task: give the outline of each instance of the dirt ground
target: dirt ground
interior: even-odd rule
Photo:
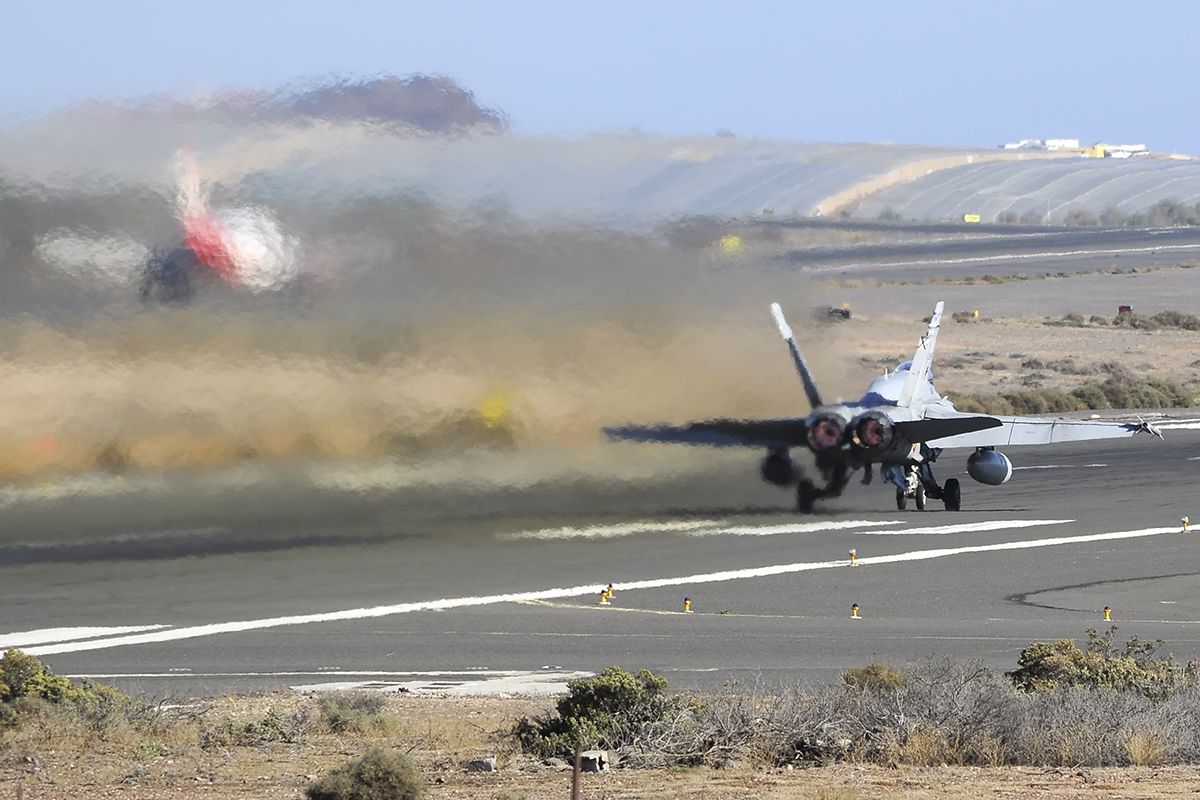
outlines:
[[[550,705],[546,698],[487,698],[392,696],[386,710],[394,722],[383,735],[332,734],[316,720],[315,699],[288,693],[217,698],[178,712],[185,716],[174,730],[151,738],[130,733],[100,742],[62,732],[46,737],[7,738],[0,752],[0,799],[71,800],[86,798],[213,800],[303,798],[305,787],[326,771],[362,754],[369,745],[408,751],[429,782],[429,798],[494,798],[498,800],[546,800],[570,797],[571,774],[516,753],[511,743],[498,734],[523,715],[538,713]],[[1159,798],[1193,796],[1200,791],[1200,767],[1126,768],[1040,768],[888,767],[853,764],[787,769],[743,763],[725,769],[687,768],[652,770],[621,769],[583,776],[581,798],[812,798],[816,800],[854,800],[872,798],[949,799],[969,796],[1007,798]],[[201,746],[195,720],[185,718],[199,710],[206,721],[258,718],[271,708],[289,717],[309,711],[308,727],[295,743],[272,742],[253,746]],[[464,762],[479,755],[497,755],[499,768],[493,773],[467,773]]]

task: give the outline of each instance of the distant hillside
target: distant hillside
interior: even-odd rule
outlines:
[[[473,94],[449,77],[417,74],[405,77],[383,76],[361,80],[333,80],[280,91],[223,91],[197,99],[180,100],[152,98],[131,103],[93,103],[89,108],[109,114],[214,121],[231,125],[241,125],[312,120],[403,125],[433,133],[479,128],[504,129],[508,123],[502,112],[480,105]]]

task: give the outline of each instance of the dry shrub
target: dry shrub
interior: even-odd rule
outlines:
[[[1124,746],[1128,759],[1129,764],[1136,766],[1158,766],[1166,763],[1171,755],[1172,747],[1163,735],[1139,730],[1131,733],[1124,741]]]
[[[878,660],[868,665],[849,669],[842,676],[843,681],[846,685],[865,691],[893,690],[902,688],[908,684],[909,678],[907,673],[903,669],[890,666]]]
[[[335,769],[308,787],[305,794],[309,800],[416,800],[424,795],[424,782],[419,772],[409,759],[399,752],[371,749],[362,757]]]
[[[399,720],[383,713],[387,698],[382,693],[361,691],[359,692],[336,692],[323,695],[319,701],[320,712],[325,725],[332,733],[387,733],[394,730],[398,727]]]
[[[927,727],[919,727],[911,732],[903,741],[889,741],[888,749],[889,761],[899,764],[928,767],[962,763],[962,754],[953,747],[948,736],[942,731]]]
[[[1010,750],[1006,743],[996,734],[988,732],[980,734],[971,741],[968,756],[965,762],[986,767],[999,767],[1008,764],[1010,760]]]

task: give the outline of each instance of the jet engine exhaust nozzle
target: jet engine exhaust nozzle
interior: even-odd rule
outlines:
[[[875,412],[868,412],[857,418],[851,425],[851,444],[858,448],[875,452],[887,450],[894,441],[894,425],[885,415]]]
[[[811,423],[808,433],[808,441],[811,449],[815,452],[821,452],[837,448],[842,444],[845,429],[843,421],[836,416],[819,416]]]

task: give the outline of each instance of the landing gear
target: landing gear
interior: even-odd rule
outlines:
[[[802,479],[797,486],[797,511],[802,514],[813,514],[814,504],[819,494],[819,491],[811,481],[806,479]]]
[[[896,501],[897,509],[901,511],[906,509],[909,497],[915,499],[916,510],[924,510],[926,503],[926,491],[916,467],[908,466],[903,469],[903,486],[897,486],[896,493]]]
[[[959,511],[961,507],[961,488],[958,479],[952,478],[945,481],[944,485],[939,485],[932,471],[932,464],[940,453],[940,449],[930,448],[926,445],[921,445],[919,453],[914,453],[904,467],[894,466],[886,473],[889,481],[897,485],[896,499],[898,510],[905,510],[908,498],[914,499],[917,510],[926,510],[927,499],[942,500],[947,511]]]
[[[839,497],[842,493],[849,481],[850,471],[845,464],[823,465],[818,462],[818,466],[827,484],[823,487],[817,487],[812,480],[800,474],[797,485],[797,512],[804,514],[812,514],[816,500],[835,497]]]
[[[952,478],[946,480],[942,492],[942,497],[946,510],[956,512],[960,510],[961,506],[961,500],[960,485],[957,479]]]

